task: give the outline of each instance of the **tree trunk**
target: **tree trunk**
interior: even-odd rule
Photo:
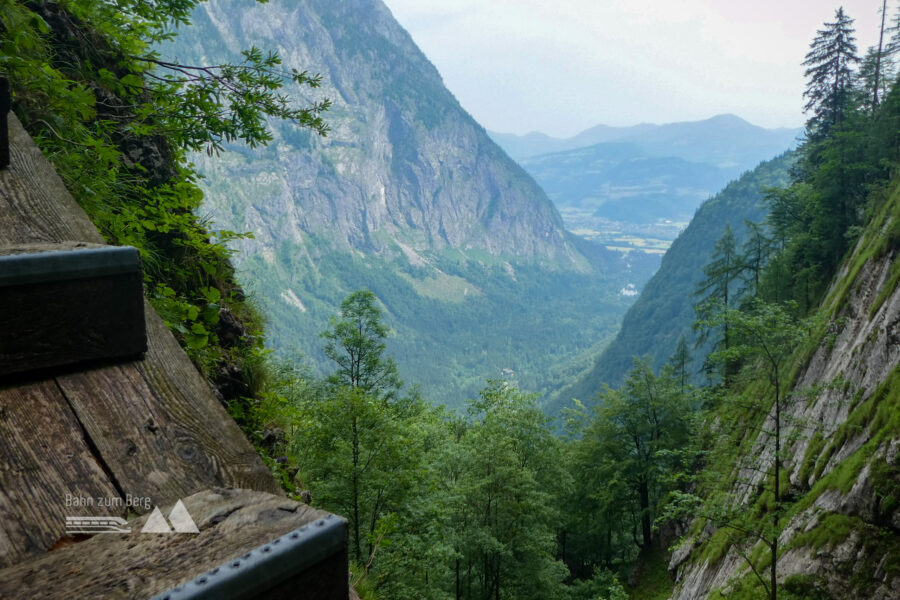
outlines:
[[[642,478],[639,483],[639,491],[641,514],[641,522],[643,543],[642,548],[649,550],[651,543],[651,526],[650,513],[649,486],[647,480]]]
[[[352,420],[352,459],[353,463],[352,480],[353,510],[355,557],[357,561],[361,561],[360,525],[359,510],[359,479],[358,475],[359,461],[359,446],[358,425],[356,415]]]
[[[873,91],[873,102],[872,111],[874,115],[876,109],[879,101],[878,96],[878,90],[880,83],[880,78],[881,62],[883,46],[883,41],[885,24],[886,8],[886,0],[883,0],[882,15],[878,48],[876,58],[876,62]]]

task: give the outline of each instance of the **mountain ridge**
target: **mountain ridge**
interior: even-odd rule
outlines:
[[[660,124],[652,123],[641,123],[629,126],[613,126],[599,124],[584,130],[573,136],[562,138],[552,136],[536,131],[521,135],[492,131],[488,130],[488,134],[516,161],[545,154],[561,152],[614,141],[645,141],[648,136],[669,136],[694,129],[704,129],[710,127],[733,130],[740,129],[746,132],[763,133],[780,142],[773,144],[781,147],[767,156],[760,156],[757,161],[769,158],[778,152],[787,148],[803,130],[799,128],[762,128],[732,113],[723,113],[704,119],[692,121],[680,121]]]
[[[763,163],[730,184],[702,205],[689,225],[678,237],[664,256],[660,267],[643,288],[636,301],[625,314],[620,329],[613,340],[596,358],[593,368],[581,378],[556,394],[549,402],[550,412],[555,412],[572,398],[588,401],[606,384],[615,387],[619,386],[632,365],[632,357],[652,354],[654,366],[658,368],[674,353],[679,337],[683,335],[690,342],[694,341],[692,323],[694,319],[693,302],[694,285],[704,276],[702,270],[712,253],[714,244],[728,224],[734,230],[739,248],[745,236],[745,220],[760,222],[768,212],[764,204],[763,188],[786,184],[794,154],[789,152]],[[693,348],[694,366],[698,369],[708,347]]]

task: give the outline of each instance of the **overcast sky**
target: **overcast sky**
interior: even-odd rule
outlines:
[[[731,112],[764,127],[797,127],[804,123],[802,93],[805,85],[801,64],[817,29],[832,18],[839,3],[822,0],[384,0],[390,9],[441,73],[448,88],[481,124],[490,130],[523,134],[535,130],[564,138],[597,124],[621,125],[696,120]],[[881,0],[844,0],[845,11],[855,20],[860,53],[877,41]],[[889,21],[898,0],[888,0]]]

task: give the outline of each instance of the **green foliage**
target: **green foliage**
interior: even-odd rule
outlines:
[[[860,518],[833,513],[820,517],[815,527],[794,537],[791,543],[794,546],[808,546],[816,550],[826,545],[833,547],[844,541],[852,531],[865,529],[865,523]]]
[[[563,581],[568,573],[566,567],[554,558],[556,525],[560,517],[555,499],[560,490],[568,487],[567,475],[559,461],[559,445],[548,429],[548,421],[536,404],[534,397],[522,393],[505,382],[492,380],[478,398],[469,402],[469,423],[452,450],[457,460],[448,464],[456,484],[452,491],[451,520],[458,525],[453,543],[460,560],[459,583],[467,598],[489,597],[501,589],[515,598],[558,598],[564,595]]]
[[[785,600],[832,600],[832,596],[828,593],[827,588],[823,581],[821,576],[813,575],[792,575],[784,579],[783,589],[784,593],[782,595]]]
[[[206,223],[195,215],[203,199],[186,152],[204,147],[213,152],[232,139],[255,145],[269,141],[266,118],[286,119],[324,135],[327,129],[320,115],[329,106],[326,100],[304,107],[291,107],[278,90],[287,82],[306,87],[317,87],[318,79],[302,73],[280,73],[278,56],[251,49],[245,53],[243,64],[193,67],[159,61],[153,45],[172,38],[174,26],[185,24],[196,0],[118,0],[112,3],[78,0],[44,3],[4,0],[0,5],[4,35],[0,41],[0,69],[10,78],[15,112],[109,243],[134,245],[141,253],[148,296],[199,366],[210,374],[218,363],[233,361],[231,350],[221,345],[218,308],[251,315],[252,311],[238,307],[243,298],[234,280],[226,243],[242,234],[222,230],[212,235]],[[250,347],[256,342],[245,336],[229,344]]]
[[[821,301],[831,279],[861,232],[866,238],[865,253],[854,258],[859,264],[851,264],[851,276],[844,278],[842,297],[867,257],[891,246],[891,221],[879,216],[887,195],[883,190],[897,161],[898,120],[900,116],[900,90],[891,85],[880,104],[874,106],[865,90],[853,86],[867,85],[865,78],[848,77],[854,62],[855,49],[852,45],[852,23],[840,9],[834,23],[826,24],[810,54],[817,66],[809,71],[808,110],[814,113],[807,125],[806,141],[799,150],[800,159],[789,187],[771,190],[769,194],[770,212],[768,221],[774,238],[781,249],[764,271],[761,281],[761,293],[770,301],[796,300],[802,312],[809,312]],[[883,242],[874,245],[869,227],[887,227],[880,233]]]
[[[569,598],[573,600],[628,600],[630,596],[613,573],[597,567],[592,577],[586,580],[577,580],[571,584]],[[645,597],[645,600],[651,600]]]
[[[489,264],[470,257],[430,256],[434,269],[413,267],[404,260],[390,260],[380,257],[361,257],[333,249],[324,239],[304,235],[302,245],[286,241],[277,245],[274,264],[260,254],[247,258],[242,269],[255,297],[259,298],[267,316],[267,338],[277,355],[286,358],[301,350],[317,374],[328,374],[330,361],[320,349],[318,333],[327,326],[335,309],[353,289],[368,288],[379,297],[385,322],[395,332],[384,340],[388,351],[396,359],[402,380],[420,383],[423,395],[433,402],[461,409],[465,398],[476,395],[486,379],[500,376],[504,369],[511,368],[520,387],[545,394],[564,385],[590,366],[594,355],[614,333],[618,320],[632,300],[620,295],[612,282],[620,275],[547,270],[537,266],[515,265],[514,280],[503,264]],[[438,269],[445,275],[466,282],[451,288],[460,292],[467,287],[469,294],[439,298],[421,293],[417,286],[428,281]],[[303,302],[305,313],[283,299],[289,289]],[[559,405],[547,408],[550,415],[559,411]],[[440,349],[440,360],[434,360],[435,349]]]
[[[691,346],[695,340],[691,327],[695,319],[692,292],[704,278],[703,269],[713,252],[716,240],[721,237],[726,225],[731,226],[737,244],[744,244],[748,237],[747,222],[759,222],[765,218],[764,189],[787,184],[789,172],[797,154],[790,152],[758,165],[701,205],[688,226],[673,243],[665,256],[659,269],[646,285],[623,319],[620,331],[612,342],[602,353],[589,373],[559,395],[566,403],[573,397],[588,401],[605,382],[614,387],[620,385],[631,366],[632,357],[653,354],[655,368],[659,368],[674,351],[682,335]],[[698,383],[697,370],[709,349],[708,344],[693,350],[694,368],[691,374],[691,383]]]
[[[852,95],[852,87],[854,75],[853,68],[859,61],[853,27],[853,19],[848,18],[842,7],[836,11],[834,22],[825,24],[825,29],[818,31],[803,65],[807,67],[805,74],[808,79],[808,84],[803,96],[808,99],[804,110],[814,113],[812,128],[817,133],[827,133],[829,129],[843,121]]]
[[[698,284],[695,295],[701,298],[694,306],[697,317],[693,328],[698,332],[697,341],[698,345],[706,342],[712,330],[720,330],[720,338],[712,343],[712,351],[719,352],[724,356],[728,354],[731,346],[730,326],[730,307],[734,305],[738,290],[734,289],[745,268],[745,263],[738,253],[734,235],[730,226],[726,225],[725,231],[716,243],[710,261],[703,269],[705,279]],[[734,362],[727,356],[722,362],[722,379],[727,384],[732,373]],[[703,366],[709,373],[709,365]]]
[[[692,458],[693,400],[690,390],[681,388],[679,377],[668,367],[659,375],[654,374],[647,361],[635,359],[634,366],[620,390],[606,389],[592,414],[579,405],[568,411],[569,463],[574,484],[564,502],[569,509],[565,524],[566,561],[573,573],[583,577],[590,574],[589,568],[598,564],[608,566],[633,560],[639,547],[647,554],[654,548],[655,538],[653,527],[660,503],[677,483],[673,475],[681,471]]]
[[[341,304],[341,318],[332,318],[331,328],[321,335],[327,340],[324,349],[325,355],[338,365],[338,371],[328,379],[334,386],[348,386],[368,395],[390,400],[402,385],[397,374],[397,368],[392,358],[383,356],[386,346],[384,342],[389,330],[381,323],[381,312],[375,304],[376,297],[370,290],[359,290],[349,295]]]
[[[656,550],[652,552],[642,554],[639,559],[636,576],[628,579],[636,579],[636,585],[626,585],[628,597],[637,600],[667,600],[672,596],[675,585],[668,572],[669,557],[668,553],[662,550]]]

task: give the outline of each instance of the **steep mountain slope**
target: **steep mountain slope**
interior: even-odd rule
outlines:
[[[900,513],[896,500],[900,487],[900,262],[900,187],[894,181],[893,193],[874,217],[834,281],[822,307],[831,321],[820,329],[818,342],[799,355],[793,369],[793,392],[780,417],[787,446],[782,453],[786,475],[781,492],[787,507],[779,529],[778,579],[797,598],[834,599],[854,598],[895,599],[900,588]],[[745,557],[760,563],[754,536],[730,535],[726,528],[698,522],[689,541],[675,552],[669,569],[678,576],[673,600],[704,598],[750,598],[753,578]],[[771,428],[774,408],[761,423],[745,423],[735,464],[740,465],[749,457],[757,458],[730,483],[735,501],[766,488],[767,468],[772,462]],[[765,397],[747,390],[748,397]]]
[[[692,339],[694,288],[703,276],[702,267],[709,261],[715,242],[730,224],[740,245],[745,236],[745,220],[758,222],[765,217],[766,211],[763,201],[763,188],[786,184],[792,153],[787,153],[770,161],[762,163],[703,204],[688,227],[681,233],[664,256],[660,268],[646,285],[635,303],[626,313],[620,330],[613,341],[598,358],[592,370],[586,377],[560,392],[555,403],[558,407],[574,397],[587,401],[600,389],[602,382],[617,387],[632,364],[632,357],[652,354],[656,366],[665,362],[674,351],[680,335]],[[695,351],[698,357],[706,352]],[[700,367],[697,359],[693,367]]]
[[[275,140],[266,150],[234,150],[213,161],[197,155],[198,166],[206,175],[207,207],[218,228],[253,232],[254,238],[236,242],[238,267],[269,318],[269,341],[282,354],[302,352],[319,372],[329,369],[318,336],[347,292],[367,286],[379,296],[398,335],[388,342],[407,380],[421,384],[431,400],[454,403],[477,391],[485,378],[511,368],[528,389],[544,390],[576,366],[583,369],[593,348],[610,335],[630,299],[618,293],[626,283],[641,283],[655,266],[654,259],[636,255],[628,258],[587,245],[565,231],[559,213],[534,181],[492,141],[443,86],[440,76],[379,0],[271,2],[264,5],[218,0],[203,4],[193,15],[194,26],[165,52],[185,61],[217,62],[248,46],[277,49],[287,66],[322,74],[322,94],[335,102],[326,119],[333,129],[324,140],[286,125],[275,125]]]
[[[335,103],[328,116],[332,131],[327,139],[313,138],[288,126],[278,126],[280,138],[272,151],[253,156],[252,173],[259,173],[261,161],[281,173],[277,179],[266,181],[268,200],[262,207],[254,190],[240,200],[250,209],[246,218],[261,245],[296,236],[297,231],[315,234],[325,231],[337,246],[375,252],[399,252],[403,244],[415,250],[465,247],[570,265],[580,260],[566,238],[560,218],[533,181],[491,141],[444,87],[439,75],[381,2],[366,0],[343,2],[274,2],[258,7],[234,0],[223,0],[203,5],[194,17],[196,35],[182,36],[182,45],[193,39],[192,46],[175,48],[180,57],[210,61],[238,57],[239,50],[255,45],[279,50],[288,66],[300,67],[324,76],[323,93]]]

